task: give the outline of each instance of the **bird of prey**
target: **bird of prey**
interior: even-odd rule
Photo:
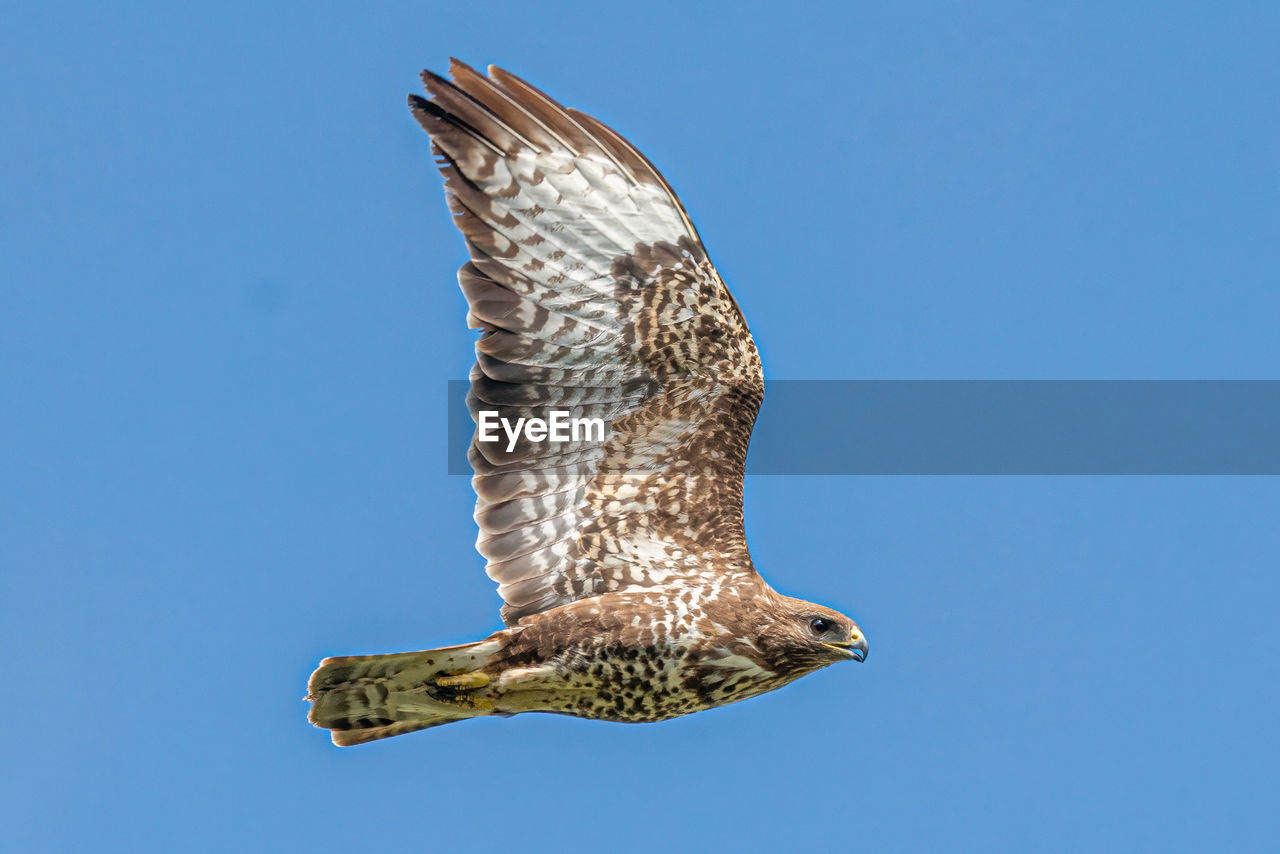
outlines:
[[[486,76],[454,59],[449,79],[424,71],[427,98],[411,95],[409,107],[430,138],[451,210],[472,258],[457,275],[469,307],[468,322],[479,334],[468,402],[473,418],[542,419],[558,410],[605,421],[609,429],[556,443],[529,429],[492,443],[478,430],[470,448],[480,551],[502,598],[505,628],[478,642],[417,652],[326,658],[309,678],[310,722],[331,730],[335,745],[353,745],[478,716],[547,712],[620,722],[660,721],[760,695],[835,662],[864,659],[869,646],[859,626],[840,612],[776,593],[754,569],[745,540],[742,499],[746,449],[764,390],[761,363],[747,324],[671,186],[640,152],[603,122],[560,104],[516,76],[492,66]]]

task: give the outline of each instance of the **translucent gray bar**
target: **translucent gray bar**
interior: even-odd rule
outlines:
[[[1280,381],[857,381],[782,380],[766,383],[765,402],[751,439],[748,474],[1003,475],[1141,475],[1280,474]],[[465,454],[475,426],[465,407],[467,382],[450,383],[449,473],[470,474]]]

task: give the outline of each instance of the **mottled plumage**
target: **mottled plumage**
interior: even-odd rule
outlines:
[[[428,99],[410,96],[410,109],[430,135],[450,205],[473,259],[458,272],[472,327],[481,329],[468,403],[474,416],[491,410],[512,421],[565,410],[609,423],[606,436],[572,442],[471,443],[480,551],[503,599],[505,629],[476,644],[414,653],[325,659],[310,679],[311,722],[332,729],[335,744],[355,744],[478,715],[541,711],[620,721],[657,721],[758,695],[838,660],[862,659],[868,646],[857,625],[834,611],[775,593],[753,569],[743,530],[742,491],[747,445],[764,390],[760,359],[744,318],[710,260],[684,208],[664,178],[634,147],[596,119],[560,105],[522,80],[494,67],[487,77],[454,60],[450,81],[424,71]]]

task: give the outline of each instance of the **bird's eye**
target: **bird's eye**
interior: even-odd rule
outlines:
[[[809,626],[813,633],[819,635],[824,634],[832,628],[832,624],[829,620],[819,617],[815,617],[809,622]]]

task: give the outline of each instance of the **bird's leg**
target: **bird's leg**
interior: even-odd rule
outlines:
[[[482,672],[473,671],[438,676],[428,682],[423,686],[428,694],[436,701],[449,704],[476,711],[493,711],[493,703],[491,699],[476,693],[490,685],[490,678]]]
[[[434,684],[438,687],[443,688],[470,690],[486,687],[490,682],[489,676],[481,672],[466,672],[459,674],[439,677],[434,680]]]

